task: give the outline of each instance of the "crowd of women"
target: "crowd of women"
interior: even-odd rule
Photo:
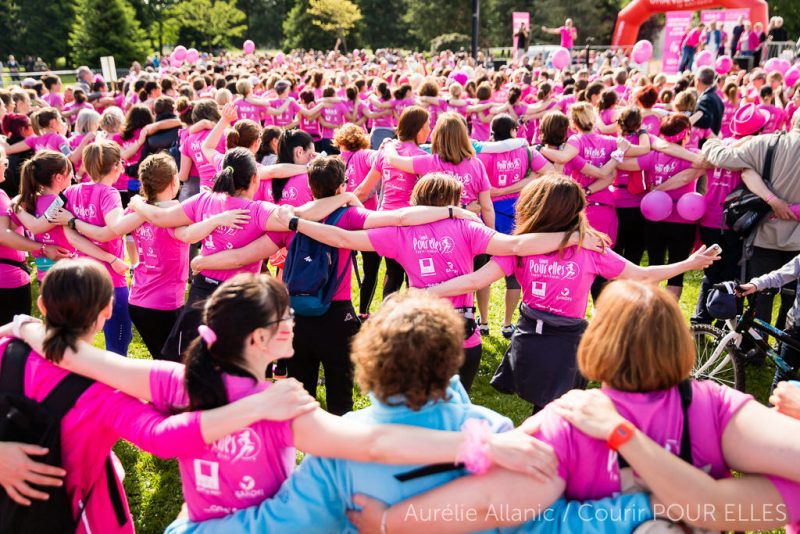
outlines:
[[[742,169],[712,168],[699,150],[707,143],[741,146],[754,136],[800,128],[800,83],[787,87],[780,72],[744,71],[709,81],[707,72],[674,80],[625,69],[557,71],[529,66],[486,71],[447,52],[431,58],[356,53],[227,57],[187,66],[132,71],[127,79],[68,88],[49,73],[31,87],[1,91],[0,289],[1,387],[11,384],[10,368],[22,369],[20,393],[43,403],[66,376],[82,375],[92,379],[61,420],[61,467],[35,462],[41,447],[1,441],[0,482],[22,521],[43,520],[46,493],[63,482],[80,532],[131,532],[133,525],[110,448],[121,437],[156,455],[178,458],[187,511],[170,529],[175,532],[264,531],[462,531],[510,526],[525,531],[625,531],[664,515],[700,528],[752,530],[799,523],[800,389],[783,381],[774,390],[771,411],[747,395],[708,381],[687,381],[695,360],[694,345],[677,303],[687,270],[705,270],[693,322],[712,322],[705,301],[712,284],[738,277],[742,241],[723,221],[723,199],[743,182]],[[517,394],[532,405],[533,416],[516,430],[506,417],[470,403],[469,391],[481,365],[482,337],[490,336],[489,290],[504,278],[505,304],[499,333],[511,342],[490,383],[500,392]],[[715,88],[725,97],[721,125],[709,126],[697,94]],[[641,203],[652,190],[665,193],[670,210],[653,218]],[[153,360],[127,359],[134,326]],[[797,221],[792,206],[772,194],[773,217]],[[354,383],[371,396],[371,407],[353,412]],[[373,304],[382,261],[385,265],[382,305]],[[322,366],[327,412],[315,401]],[[308,454],[295,472],[295,447]],[[91,345],[102,330],[106,351]],[[593,321],[586,320],[590,295],[595,303]],[[700,196],[702,210],[683,209]],[[581,391],[591,379],[601,390]],[[35,305],[44,324],[29,317]]]

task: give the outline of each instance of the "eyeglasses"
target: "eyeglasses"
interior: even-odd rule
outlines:
[[[264,326],[270,326],[268,325],[277,324],[286,321],[294,321],[295,317],[295,311],[293,308],[289,308],[288,312],[288,316],[275,320],[267,322]]]

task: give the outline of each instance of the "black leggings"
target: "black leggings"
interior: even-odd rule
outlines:
[[[404,269],[397,261],[389,258],[385,258],[386,266],[386,271],[383,295],[384,299],[401,288],[406,276]]]
[[[180,311],[178,316],[161,351],[164,360],[181,361],[182,354],[192,341],[198,337],[197,329],[202,323],[202,309],[205,301],[217,288],[222,282],[200,275],[194,278],[190,287],[186,303]]]
[[[4,288],[0,289],[0,325],[4,325],[13,321],[14,315],[21,314],[31,314],[31,284],[29,283],[16,288]]]
[[[668,263],[674,263],[686,259],[691,252],[694,243],[696,232],[696,225],[670,222],[648,222],[646,229],[648,257],[650,265],[664,265]],[[668,286],[683,287],[683,273],[669,279],[667,283]]]
[[[645,249],[645,230],[646,220],[637,206],[630,208],[616,208],[618,220],[618,232],[615,244],[613,250],[629,261],[637,265],[640,265]]]
[[[316,397],[320,363],[323,366],[327,396],[327,408],[330,413],[341,415],[352,410],[353,376],[353,369],[350,357],[350,341],[360,328],[360,322],[350,301],[334,301],[328,311],[324,315],[317,317],[296,317],[294,332],[294,356],[287,360],[288,375],[300,381],[311,396]]]
[[[363,274],[363,278],[360,292],[359,313],[363,315],[368,314],[371,306],[377,284],[378,273],[381,261],[381,256],[376,252],[367,252],[360,252],[362,258]]]
[[[469,393],[474,380],[478,372],[482,355],[482,345],[477,345],[477,346],[464,349],[464,362],[458,372],[462,384],[466,391]]]
[[[182,308],[171,310],[161,310],[142,307],[130,304],[128,306],[130,316],[133,323],[150,353],[153,359],[163,359],[161,351],[172,329],[180,314]]]

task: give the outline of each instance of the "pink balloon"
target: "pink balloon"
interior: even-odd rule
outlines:
[[[701,67],[708,66],[712,65],[713,61],[713,55],[709,50],[704,50],[696,55],[694,63],[695,67]]]
[[[184,46],[180,45],[173,50],[172,54],[172,58],[179,62],[183,62],[186,57],[187,50]]]
[[[642,198],[640,206],[641,211],[644,217],[651,221],[657,222],[666,219],[672,213],[673,205],[672,199],[666,192],[660,191],[651,191]]]
[[[800,204],[794,204],[790,206],[790,210],[793,212],[796,217],[800,218]]]
[[[783,58],[778,58],[777,67],[778,67],[778,71],[783,75],[792,67],[791,63],[787,60]]]
[[[731,57],[726,55],[718,57],[716,61],[715,69],[718,74],[723,75],[727,74],[731,70],[733,65],[733,61]]]
[[[551,53],[550,60],[552,64],[555,68],[560,70],[563,69],[569,65],[571,61],[570,51],[563,47],[559,47]]]
[[[278,52],[275,57],[275,62],[280,65],[282,65],[284,62],[285,61],[285,57],[283,53],[282,52]]]
[[[678,214],[683,218],[690,221],[696,221],[704,216],[706,209],[706,204],[704,196],[699,193],[694,192],[692,193],[686,193],[678,200],[677,207]]]
[[[793,86],[796,82],[800,80],[800,64],[796,64],[787,70],[785,74],[785,82],[787,87]]]
[[[779,59],[777,58],[772,58],[768,60],[767,61],[764,66],[764,70],[768,73],[774,71],[779,71]]]
[[[255,50],[255,43],[251,40],[246,40],[243,44],[243,52],[246,54],[252,54]]]
[[[195,64],[198,61],[199,57],[199,53],[196,49],[192,48],[191,48],[187,50],[186,55],[186,61],[191,65]]]
[[[633,47],[631,56],[634,62],[638,64],[642,64],[645,63],[651,59],[653,52],[653,47],[651,42],[646,40],[640,40]]]
[[[461,71],[455,71],[450,74],[450,78],[465,87],[469,80],[469,76],[465,72]]]

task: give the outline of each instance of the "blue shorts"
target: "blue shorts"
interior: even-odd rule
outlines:
[[[515,206],[517,199],[517,197],[494,201],[493,203],[495,214],[495,226],[497,231],[506,234],[510,235],[514,229],[515,219]]]

